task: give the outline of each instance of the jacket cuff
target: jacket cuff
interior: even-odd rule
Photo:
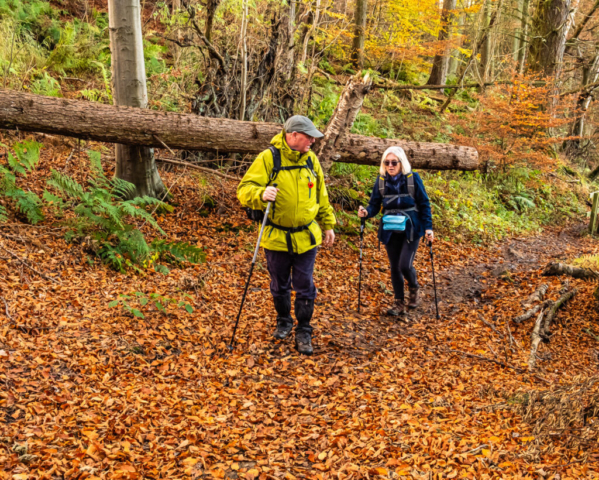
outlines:
[[[333,230],[335,224],[323,224],[322,229],[324,231],[329,230]]]
[[[258,200],[260,207],[260,209],[265,210],[266,207],[268,202],[264,202],[263,197],[264,192],[266,189],[266,187],[262,187],[258,189],[257,201]]]

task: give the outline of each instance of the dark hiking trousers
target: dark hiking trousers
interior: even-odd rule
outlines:
[[[417,275],[413,263],[420,239],[410,241],[405,233],[394,232],[389,241],[385,246],[386,248],[391,268],[391,276],[395,299],[403,301],[405,299],[404,292],[404,279],[407,280],[410,289],[418,288]]]
[[[314,248],[301,254],[291,254],[286,251],[277,251],[265,249],[268,269],[271,278],[270,289],[273,297],[285,297],[290,295],[292,287],[296,294],[296,317],[298,320],[298,331],[302,330],[311,331],[310,322],[311,315],[298,315],[297,307],[299,302],[309,300],[311,305],[316,297],[317,291],[313,279],[313,272],[318,248]]]

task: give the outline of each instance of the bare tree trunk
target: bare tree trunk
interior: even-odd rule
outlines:
[[[110,41],[112,56],[112,68],[113,96],[115,105],[122,106],[138,107],[143,109],[147,108],[147,93],[141,20],[141,9],[139,0],[108,0]],[[143,146],[116,145],[116,176],[135,185],[136,189],[135,196],[141,196],[145,195],[158,196],[164,192],[164,186],[157,170],[152,148]]]
[[[289,14],[288,32],[287,61],[287,73],[286,77],[288,81],[293,77],[295,70],[295,34],[296,28],[295,24],[296,10],[297,0],[289,0]]]
[[[302,58],[301,63],[305,64],[307,57],[308,44],[311,37],[315,32],[318,27],[320,12],[320,8],[321,0],[315,0],[315,11],[311,28],[306,34],[304,38]]]
[[[593,99],[593,91],[589,91],[584,88],[580,93],[577,101],[578,115],[572,129],[571,135],[579,138],[567,142],[572,146],[579,147],[581,140],[584,135],[585,125],[585,117],[589,107]],[[590,65],[583,68],[582,83],[582,87],[596,83],[599,79],[599,54],[596,54]]]
[[[243,0],[242,22],[240,35],[240,39],[242,54],[241,88],[240,89],[242,97],[239,118],[240,120],[244,120],[246,108],[247,94],[247,75],[248,65],[247,42],[248,7],[248,0]]]
[[[564,52],[569,31],[573,23],[574,14],[577,8],[579,0],[542,0],[539,5],[533,21],[534,33],[530,46],[528,67],[531,72],[553,77],[558,81],[562,70]]]
[[[177,65],[180,59],[182,49],[177,45],[174,42],[171,46],[173,54],[174,60],[174,64]],[[182,6],[181,4],[181,0],[172,0],[171,7],[171,15],[175,15],[180,11]],[[182,32],[181,34],[181,29],[177,28],[177,39],[181,44],[183,40]]]
[[[119,107],[86,101],[42,96],[0,89],[0,128],[55,134],[105,142],[162,147],[166,144],[172,149],[195,150],[223,153],[242,153],[257,154],[267,148],[273,136],[281,132],[282,124],[241,121],[223,118],[212,118],[189,114],[182,114],[127,107]],[[382,153],[390,146],[399,145],[404,149],[414,168],[434,169],[476,170],[479,166],[478,152],[474,148],[448,144],[404,141],[400,139],[386,139],[346,133],[342,141],[334,143],[336,151],[330,153],[334,161],[379,166]]]
[[[446,83],[449,66],[450,50],[445,46],[442,54],[437,54],[434,59],[433,64],[427,85],[442,85]],[[441,16],[441,24],[438,38],[439,42],[446,42],[450,37],[451,29],[451,25],[453,17],[453,12],[456,7],[456,0],[444,0],[443,4],[443,8]]]
[[[354,67],[360,70],[363,68],[364,58],[364,51],[367,15],[367,0],[356,0],[355,15],[355,26],[351,57]]]
[[[519,44],[519,48],[517,60],[518,64],[518,73],[523,74],[525,70],[525,66],[528,52],[530,47],[528,38],[529,26],[529,16],[530,0],[523,0],[522,7],[520,12],[521,16],[521,23]]]
[[[514,62],[518,61],[519,50],[521,46],[521,38],[522,32],[521,27],[522,25],[521,20],[523,5],[523,0],[515,0],[515,13],[516,11],[515,20],[515,29],[513,38],[512,53],[513,58]]]
[[[213,24],[216,11],[222,0],[207,0],[206,5],[206,11],[205,32],[205,36],[208,42],[212,42],[212,36]]]
[[[449,70],[448,75],[452,76],[456,75],[461,54],[459,50],[455,49],[452,53],[450,57],[449,66]],[[458,18],[456,32],[459,35],[461,35],[464,24],[464,20],[465,14],[461,13]]]
[[[372,85],[372,81],[367,73],[362,79],[362,74],[358,74],[349,80],[342,93],[338,103],[325,132],[324,138],[319,141],[316,151],[321,163],[324,172],[328,173],[334,162],[334,153],[337,149],[336,146],[341,144],[351,128],[362,106],[365,96],[369,91]]]
[[[490,27],[491,11],[491,2],[489,0],[484,3],[483,12],[483,17],[484,27],[487,31],[487,34],[482,42],[480,51],[481,57],[479,68],[479,75],[483,82],[487,82],[488,78],[488,71],[492,56],[492,50],[491,46],[492,34]]]

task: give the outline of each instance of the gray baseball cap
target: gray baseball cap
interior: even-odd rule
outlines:
[[[318,130],[310,119],[304,116],[298,115],[294,115],[287,120],[284,125],[284,129],[286,133],[298,132],[303,133],[312,137],[317,138],[321,138],[325,136]]]

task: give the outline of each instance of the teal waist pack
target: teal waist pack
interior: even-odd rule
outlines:
[[[382,218],[383,226],[383,230],[401,231],[405,231],[406,226],[407,218],[406,216],[398,215],[384,215]]]

